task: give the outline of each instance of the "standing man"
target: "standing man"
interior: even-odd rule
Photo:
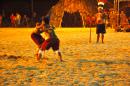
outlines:
[[[103,11],[103,8],[102,7],[98,7],[98,13],[96,15],[96,26],[97,24],[96,28],[97,40],[97,44],[99,42],[100,34],[101,34],[102,43],[104,43],[104,33],[106,33],[105,24],[105,15]]]
[[[0,28],[2,25],[2,15],[0,13]]]
[[[16,23],[16,26],[20,26],[21,22],[21,15],[18,13],[16,13],[16,21],[15,19]]]
[[[15,23],[16,18],[14,14],[12,13],[10,17],[11,22],[11,26],[14,27],[17,25],[15,24],[16,22]]]

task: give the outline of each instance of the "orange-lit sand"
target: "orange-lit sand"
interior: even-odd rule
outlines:
[[[35,56],[34,56],[36,49],[36,47],[30,37],[33,28],[0,28],[0,86],[130,86],[130,33],[122,32],[115,32],[111,29],[107,29],[107,33],[105,35],[105,42],[103,45],[100,41],[97,45],[96,40],[95,28],[92,28],[92,43],[89,43],[89,28],[58,28],[57,27],[56,32],[59,37],[61,42],[61,46],[60,48],[65,62],[61,63],[60,62],[55,59],[57,59],[52,50],[49,50],[47,53],[49,59],[41,62],[37,62]]]

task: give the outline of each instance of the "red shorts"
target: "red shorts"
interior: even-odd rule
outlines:
[[[51,40],[52,39],[47,39],[49,40],[46,40],[43,42],[41,46],[41,50],[46,50],[47,47]]]

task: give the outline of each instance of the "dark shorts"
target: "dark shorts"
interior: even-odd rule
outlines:
[[[59,44],[60,42],[58,38],[53,38],[55,39],[51,39],[51,40],[47,46],[46,48],[47,50],[51,48],[53,49],[53,51],[59,50]]]
[[[32,39],[39,48],[40,48],[42,44],[44,41],[44,39],[40,34],[32,33],[31,36]]]
[[[102,34],[106,33],[105,24],[97,24],[96,33],[97,34],[102,33]]]

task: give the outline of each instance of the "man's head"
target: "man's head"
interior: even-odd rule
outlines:
[[[103,12],[103,7],[98,7],[98,12]]]
[[[50,16],[45,16],[44,19],[45,24],[49,24],[50,22]]]

